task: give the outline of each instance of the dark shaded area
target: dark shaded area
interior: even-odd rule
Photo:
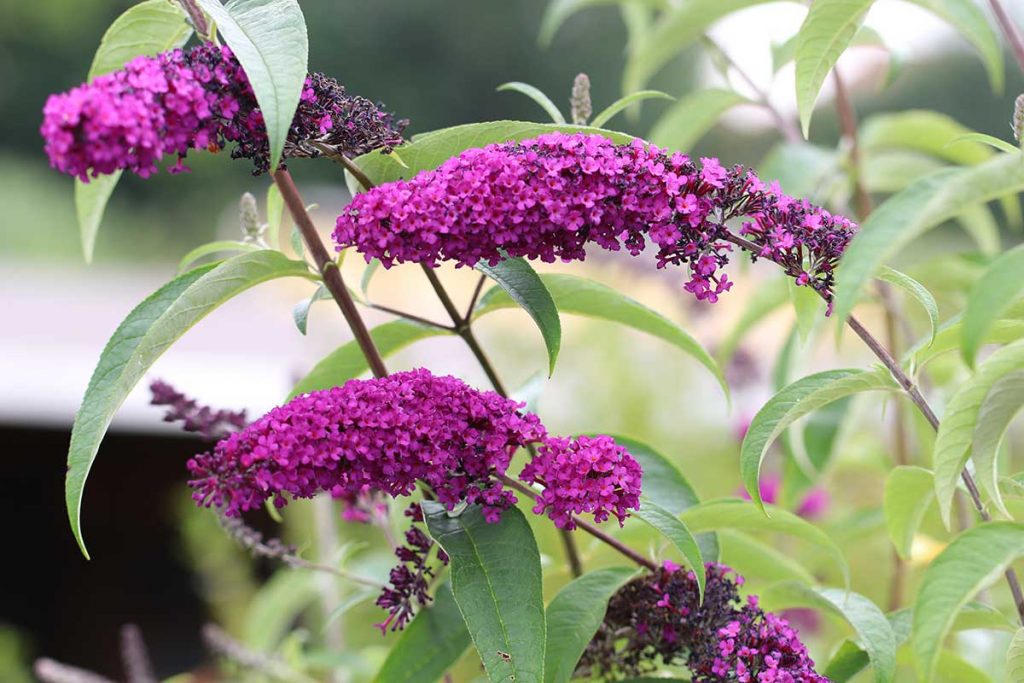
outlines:
[[[89,480],[82,517],[92,561],[83,558],[69,531],[63,498],[64,461],[69,435],[65,430],[0,426],[4,455],[0,460],[0,476],[5,494],[0,498],[0,518],[5,519],[4,595],[0,618],[25,633],[32,656],[50,657],[121,679],[119,629],[127,621],[140,625],[158,673],[168,675],[194,667],[204,657],[198,631],[206,619],[204,606],[193,588],[190,572],[176,551],[179,546],[173,515],[173,496],[180,496],[186,476],[185,460],[203,447],[199,440],[137,433],[109,433]]]

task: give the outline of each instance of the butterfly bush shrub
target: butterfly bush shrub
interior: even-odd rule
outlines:
[[[1013,198],[1024,186],[1018,149],[974,134],[976,165],[908,182],[881,206],[857,142],[857,118],[839,77],[837,102],[848,145],[834,152],[845,190],[837,195],[789,195],[771,172],[793,175],[802,169],[774,164],[763,179],[751,168],[672,148],[669,124],[656,124],[649,139],[606,130],[608,118],[653,93],[642,91],[595,115],[586,74],[574,79],[570,126],[552,102],[532,87],[511,83],[551,112],[555,123],[484,122],[403,138],[408,122],[306,65],[304,20],[296,0],[231,3],[182,1],[176,24],[150,32],[198,29],[192,46],[148,45],[123,26],[105,42],[139,40],[139,57],[46,101],[40,130],[52,168],[85,183],[127,171],[148,179],[162,166],[177,174],[190,151],[225,151],[274,179],[268,203],[281,202],[296,225],[291,254],[259,219],[251,194],[243,202],[245,240],[202,247],[185,259],[226,251],[236,255],[187,269],[139,307],[113,335],[77,415],[70,448],[67,493],[73,532],[85,551],[79,514],[85,481],[110,417],[164,349],[217,304],[267,279],[298,276],[320,287],[294,316],[301,332],[313,301],[333,298],[354,338],[300,381],[293,396],[263,415],[205,406],[160,379],[151,383],[152,403],[211,445],[184,465],[197,508],[212,508],[225,535],[254,556],[280,564],[279,571],[323,574],[325,623],[290,644],[259,652],[213,625],[203,632],[211,651],[235,667],[282,680],[364,680],[349,651],[322,651],[378,627],[387,651],[373,681],[489,680],[546,683],[580,680],[688,680],[701,683],[810,683],[845,681],[869,667],[876,681],[931,679],[940,666],[969,666],[947,638],[963,605],[1005,569],[1004,584],[986,595],[984,626],[1009,629],[1020,587],[1010,562],[1024,549],[1024,534],[1002,496],[996,451],[1023,397],[1007,379],[1024,371],[1019,330],[1020,247],[1001,255],[973,286],[964,316],[954,315],[938,333],[938,304],[922,283],[882,265],[907,242],[899,226],[909,221],[921,232],[990,198]],[[552,434],[528,403],[511,397],[474,329],[501,296],[524,308],[540,327],[553,365],[560,343],[559,313],[605,318],[668,338],[720,375],[729,376],[692,336],[641,299],[574,275],[549,275],[542,264],[581,262],[599,249],[679,272],[675,280],[702,308],[731,297],[750,302],[744,325],[716,359],[728,364],[748,327],[792,299],[798,320],[775,370],[779,390],[743,427],[730,498],[701,501],[677,463],[635,439],[598,433]],[[879,389],[901,396],[891,416],[867,437],[894,453],[878,484],[884,514],[872,522],[894,547],[886,586],[852,575],[839,542],[850,526],[834,518],[828,475],[836,466],[837,424],[865,418],[850,397]],[[333,254],[312,222],[288,168],[301,160],[338,163],[357,191],[333,222]],[[385,357],[426,332],[464,340],[491,387],[421,368],[400,371]],[[365,285],[377,266],[422,268],[451,323],[369,301]],[[786,384],[805,364],[797,333],[845,326],[876,356],[878,368],[825,370]],[[932,500],[947,520],[960,477],[974,511],[928,560],[915,551]],[[379,539],[394,565],[383,574],[363,556],[310,560],[299,547],[337,544],[337,529]],[[929,402],[928,360],[959,347],[967,362],[941,422]],[[664,58],[656,35],[632,35],[625,78],[639,90]],[[875,272],[886,338],[877,338],[850,310]],[[481,271],[463,313],[437,273],[445,264]],[[353,250],[367,261],[362,297],[345,284],[340,258]],[[911,346],[917,319],[906,316],[895,289],[923,307],[933,328],[927,341]],[[310,536],[295,546],[256,528],[269,515]],[[787,138],[779,157],[801,144],[794,122],[760,98]],[[821,17],[843,3],[816,1],[800,34],[831,30]],[[308,498],[322,511],[312,535],[288,506]],[[91,674],[43,659],[36,671],[44,681]],[[738,276],[737,260],[769,263],[775,281]],[[906,435],[914,409],[938,432],[933,443]],[[597,371],[576,382],[578,392],[616,392]],[[575,9],[562,6],[545,19],[546,40]],[[397,318],[371,331],[362,318],[371,307]],[[1008,648],[1008,671],[1024,658],[1020,636]],[[807,608],[837,617],[844,635],[823,625]],[[991,184],[977,200],[950,199],[985,181]],[[827,567],[792,544],[811,544],[836,567]],[[958,205],[934,216],[931,201],[941,195]],[[1001,346],[976,366],[977,348],[990,342]],[[821,88],[807,77],[797,48],[799,86]],[[702,446],[680,430],[680,451]],[[690,405],[656,405],[673,416]],[[657,9],[659,22],[685,9]],[[964,465],[971,454],[982,488]],[[772,352],[758,341],[758,364]],[[705,401],[696,387],[685,401]]]

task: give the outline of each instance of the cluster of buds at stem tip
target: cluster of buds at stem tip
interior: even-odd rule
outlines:
[[[1020,94],[1015,100],[1013,116],[1011,122],[1011,127],[1014,138],[1018,143],[1024,144],[1024,94]]]
[[[571,93],[570,101],[571,111],[571,118],[574,125],[585,125],[589,119],[592,113],[592,105],[590,89],[590,80],[587,74],[581,73],[575,77]]]
[[[246,192],[240,197],[239,208],[239,214],[240,226],[244,242],[261,246],[265,246],[264,236],[268,228],[268,224],[260,220],[256,199],[252,193]]]

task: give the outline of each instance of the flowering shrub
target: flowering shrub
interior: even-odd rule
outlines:
[[[223,5],[215,0],[150,1],[130,10],[104,39],[98,58],[134,45],[142,53],[120,68],[46,101],[41,132],[52,167],[83,182],[127,170],[149,178],[167,155],[176,174],[192,149],[225,150],[273,176],[265,223],[251,193],[242,200],[243,239],[205,244],[186,255],[179,274],[130,313],[103,352],[70,436],[66,497],[72,531],[85,553],[80,510],[85,482],[113,415],[164,350],[218,305],[257,284],[290,276],[319,287],[295,307],[295,324],[304,335],[311,304],[332,298],[353,336],[298,382],[292,399],[250,422],[245,411],[210,410],[160,381],[151,385],[153,405],[213,446],[186,463],[194,502],[217,511],[218,529],[256,558],[323,579],[293,584],[318,597],[315,621],[257,652],[213,624],[202,631],[211,650],[237,667],[279,680],[478,680],[544,683],[684,675],[696,683],[813,683],[848,680],[869,666],[879,683],[972,666],[949,636],[966,604],[975,614],[963,622],[1007,631],[1013,610],[1024,625],[1024,594],[1012,564],[1024,547],[1024,528],[1003,496],[1022,476],[1004,476],[1003,444],[1021,402],[1024,355],[1018,300],[1024,288],[1022,246],[991,260],[972,254],[969,289],[940,269],[940,285],[968,304],[940,328],[940,305],[924,284],[883,264],[911,240],[949,219],[965,221],[984,250],[992,241],[985,202],[1002,198],[1007,223],[1014,222],[1024,181],[1018,148],[944,119],[878,120],[864,145],[843,79],[834,74],[843,145],[809,150],[793,120],[762,91],[751,102],[768,112],[786,138],[763,181],[752,169],[686,153],[603,128],[613,115],[653,94],[641,88],[668,57],[666,29],[683,17],[699,31],[723,15],[698,3],[661,8],[654,23],[629,10],[631,37],[625,81],[637,90],[595,115],[587,75],[577,76],[570,96],[572,127],[552,101],[530,85],[506,84],[540,103],[555,123],[484,122],[402,139],[406,123],[322,74],[308,72],[305,22],[296,0],[252,0]],[[514,400],[476,332],[480,318],[501,307],[519,305],[541,330],[552,374],[562,344],[560,315],[579,314],[611,321],[660,337],[739,389],[754,386],[772,345],[762,338],[743,363],[728,363],[752,326],[792,301],[795,320],[773,370],[776,393],[742,427],[738,459],[725,462],[675,419],[707,398],[687,385],[681,407],[656,398],[623,414],[658,411],[694,464],[729,472],[739,497],[702,501],[674,459],[635,439],[605,435],[553,436],[524,401]],[[591,245],[688,269],[684,290],[710,304],[734,286],[726,267],[739,252],[785,276],[752,291],[734,333],[719,341],[716,359],[682,327],[618,289],[574,275],[536,272],[529,262],[582,262]],[[323,240],[284,161],[322,157],[338,163],[361,188],[335,218],[333,246],[365,256],[362,295],[355,294]],[[816,0],[795,43],[798,108],[806,135],[815,96],[867,7]],[[388,355],[424,337],[442,335],[463,341],[494,390],[422,369],[396,371]],[[378,264],[420,266],[449,320],[375,303],[366,292]],[[814,306],[822,302],[833,323],[848,326],[882,366],[822,371],[788,382],[813,356],[808,345],[827,323]],[[879,491],[861,510],[827,488],[847,432],[859,432],[852,489],[874,467]],[[887,584],[852,572],[840,544],[885,528],[893,547],[886,546]],[[383,660],[343,650],[350,629],[368,624],[354,607],[372,597],[386,615],[376,626],[386,639]],[[876,209],[874,202],[905,178],[898,172],[876,184],[868,173],[917,154],[968,165],[911,178]],[[839,181],[802,184],[841,189],[806,197],[784,192],[809,158],[826,156]],[[762,607],[824,611],[845,621],[847,640],[817,625],[803,633]],[[630,400],[617,385],[643,375],[602,366],[573,388]],[[436,272],[448,263],[481,271],[463,309]],[[875,274],[884,342],[850,313]],[[866,391],[888,391],[906,400],[924,420],[912,422],[902,402],[883,417],[849,399]],[[87,243],[113,184],[77,195]],[[318,559],[258,528],[264,514],[311,543]],[[653,141],[669,138],[701,93],[681,101],[650,133]],[[95,675],[41,659],[36,671],[44,681],[93,680]],[[1024,630],[987,648],[1007,646],[1009,675],[1024,665]],[[928,361],[958,348],[964,367],[924,378]],[[141,636],[130,628],[125,659],[130,671],[147,670]],[[917,319],[902,311],[903,295],[925,310],[930,332],[913,345]],[[547,37],[579,4],[555,3],[543,30]],[[284,205],[295,226],[290,251],[283,250],[278,215]],[[972,505],[953,532],[951,510],[961,487]],[[272,615],[275,622],[297,625],[310,600],[303,594],[294,613]],[[994,14],[1013,46],[1022,44],[997,0]],[[601,418],[585,400],[558,419]],[[363,321],[364,308],[396,318],[372,330]],[[275,581],[268,604],[280,609],[291,583]],[[171,18],[133,28],[155,4]],[[980,607],[970,600],[1000,575],[1009,590],[988,590]],[[901,157],[864,160],[895,139]],[[938,387],[946,406],[941,421],[925,396]],[[195,29],[202,39],[193,47],[166,50]],[[1021,140],[1024,100],[1018,100],[1013,135]],[[659,364],[659,382],[675,388],[679,381]],[[896,654],[907,642],[915,672]],[[382,571],[380,547],[398,564]],[[342,545],[338,527],[360,538]],[[228,258],[186,268],[220,252]],[[721,53],[727,75],[740,70]],[[972,144],[962,157],[947,148]]]

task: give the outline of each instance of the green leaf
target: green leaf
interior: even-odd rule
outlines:
[[[1024,155],[1003,154],[977,165],[961,169],[943,169],[920,179],[901,192],[891,197],[879,206],[861,226],[845,253],[837,274],[835,312],[839,321],[847,318],[867,281],[888,258],[926,231],[960,214],[968,207],[1024,190]]]
[[[919,368],[936,358],[950,352],[960,349],[962,323],[959,318],[953,318],[941,326],[934,342],[930,346],[926,338],[916,343],[905,353],[903,361],[904,365]],[[981,340],[980,345],[991,344],[1006,344],[1017,340],[1024,336],[1024,320],[1016,319],[995,320],[985,338]]]
[[[538,39],[539,43],[544,47],[549,46],[553,38],[563,23],[570,17],[577,12],[588,7],[604,5],[621,4],[623,0],[553,0],[547,4]],[[636,2],[658,8],[664,8],[667,4],[667,0],[635,0]]]
[[[785,278],[789,301],[794,311],[796,318],[796,327],[801,344],[806,344],[815,328],[825,319],[826,303],[812,287],[797,285],[794,279]]]
[[[822,200],[837,183],[847,181],[839,179],[839,157],[836,151],[802,142],[784,142],[775,146],[763,160],[759,168],[759,177],[768,180],[777,180],[785,193],[795,196],[804,197],[811,201]]]
[[[695,538],[686,525],[666,509],[658,505],[645,496],[641,496],[640,508],[634,511],[633,515],[645,522],[663,535],[675,545],[690,566],[698,580],[699,601],[703,601],[705,582],[704,560]]]
[[[272,249],[280,249],[280,231],[284,216],[284,202],[276,183],[271,183],[268,188],[266,197],[267,217],[268,226],[267,231],[267,240]]]
[[[185,271],[197,261],[209,255],[228,252],[248,252],[261,250],[254,244],[239,241],[229,240],[222,240],[205,243],[189,251],[179,262],[177,271],[181,273]]]
[[[317,586],[317,577],[314,572],[283,569],[276,572],[257,592],[247,607],[244,632],[242,636],[243,643],[254,650],[268,652],[274,651],[291,630],[295,621],[301,613],[315,603],[320,595]]]
[[[660,314],[604,284],[577,276],[557,274],[540,275],[560,312],[574,314],[616,322],[661,338],[692,356],[713,374],[728,397],[728,387],[716,362],[699,343],[679,327]],[[498,309],[513,307],[514,303],[501,289],[491,288],[481,299],[476,308],[479,315]]]
[[[1000,377],[992,386],[978,412],[972,439],[971,456],[976,468],[976,479],[981,482],[1000,510],[1006,512],[999,487],[998,454],[1005,433],[1014,417],[1024,408],[1024,370],[1018,370]]]
[[[777,74],[780,69],[795,58],[796,48],[800,34],[796,34],[780,44],[772,45],[771,51],[772,57],[772,68],[773,74]],[[854,35],[850,42],[849,46],[869,46],[887,49],[882,36],[874,29],[869,26],[862,25]]]
[[[798,34],[795,50],[795,73],[797,102],[804,138],[808,137],[810,121],[815,102],[826,77],[858,31],[874,0],[816,0],[811,6]]]
[[[373,277],[379,269],[382,263],[374,257],[367,265],[362,274],[360,280],[360,290],[364,298],[365,299],[369,299],[368,291],[369,285]]]
[[[986,15],[972,0],[908,0],[911,2],[929,10],[946,21],[963,35],[979,52],[987,71],[991,87],[996,92],[1002,92],[1004,85],[1003,49],[998,36],[992,28]]]
[[[653,502],[673,515],[677,515],[700,502],[698,496],[690,483],[678,468],[670,460],[647,444],[634,438],[612,434],[612,438],[627,450],[641,466],[643,473],[643,490],[645,498]],[[696,538],[702,554],[706,561],[717,561],[719,554],[718,545],[714,534],[701,534]]]
[[[440,679],[459,658],[469,645],[471,639],[455,600],[449,583],[445,582],[436,589],[433,602],[417,614],[390,650],[386,659],[374,679],[375,683],[432,683]]]
[[[184,45],[192,34],[192,29],[180,7],[165,0],[145,0],[130,7],[113,22],[104,34],[92,62],[88,75],[88,80],[120,69],[135,57],[142,55],[151,56]]]
[[[739,10],[772,1],[768,0],[691,0],[672,7],[661,15],[647,40],[640,42],[629,52],[623,74],[622,93],[628,93],[643,89],[647,82],[681,50],[699,39],[710,26],[720,19]]]
[[[717,534],[721,547],[721,561],[735,569],[748,578],[757,578],[770,581],[797,580],[807,584],[814,584],[816,580],[811,572],[790,555],[776,548],[774,544],[763,541],[749,534],[725,530]]]
[[[879,271],[876,277],[897,287],[912,296],[924,309],[928,316],[930,324],[931,340],[934,341],[939,323],[939,317],[938,306],[932,294],[920,283],[904,273],[888,267],[883,266]]]
[[[561,343],[561,327],[558,309],[544,282],[524,258],[507,258],[493,266],[484,261],[478,262],[475,268],[496,282],[508,297],[529,314],[540,331],[547,350],[549,363],[549,376],[553,374]]]
[[[218,30],[241,64],[251,85],[263,116],[269,140],[271,170],[275,169],[280,159],[307,75],[308,41],[305,20],[297,0],[230,0],[226,6],[218,0],[196,0],[215,22]]]
[[[622,97],[617,100],[596,115],[589,124],[594,127],[601,128],[617,114],[635,103],[649,99],[662,99],[675,100],[673,96],[658,90],[642,90]]]
[[[543,683],[544,677],[546,628],[542,593],[540,555],[531,528],[522,513],[515,506],[502,512],[500,523],[488,524],[478,506],[470,506],[457,515],[451,515],[439,503],[427,501],[423,505],[429,532],[450,557],[450,574],[454,597],[491,682]]]
[[[411,177],[422,171],[433,169],[467,149],[481,147],[494,143],[523,140],[554,132],[578,132],[600,134],[617,143],[627,143],[633,140],[632,136],[596,128],[554,124],[546,124],[505,120],[461,125],[424,133],[412,141],[402,145],[400,161],[393,155],[385,155],[373,151],[358,157],[354,161],[375,185]],[[354,195],[362,189],[350,180],[350,189]]]
[[[859,141],[866,152],[873,153],[888,150],[909,150],[931,156],[956,165],[975,165],[993,157],[993,152],[986,145],[966,139],[973,131],[946,114],[930,110],[914,109],[900,112],[876,114],[867,119],[861,128]]]
[[[1020,151],[1019,147],[999,138],[987,134],[972,132],[958,137],[946,144],[953,145],[963,142],[978,142],[989,146],[1000,151],[1013,154]]]
[[[511,91],[518,92],[528,97],[545,110],[548,115],[554,124],[565,124],[566,120],[558,108],[545,93],[536,87],[526,83],[516,81],[504,83],[495,90],[500,91]]]
[[[66,503],[72,530],[84,555],[88,557],[81,531],[81,508],[84,486],[104,435],[118,408],[155,360],[185,332],[219,305],[239,293],[268,280],[292,276],[313,279],[305,263],[289,260],[280,252],[265,250],[237,256],[221,263],[200,267],[174,279],[136,307],[118,327],[102,352],[73,425],[68,460],[66,483]]]
[[[341,346],[318,362],[309,373],[295,385],[289,397],[342,385],[349,380],[358,377],[369,369],[365,358],[357,342],[353,340]],[[397,320],[374,327],[370,333],[381,355],[386,358],[416,341],[427,338],[449,334],[446,330],[406,320]]]
[[[1024,680],[1024,627],[1016,631],[1008,649],[1007,656],[1007,663],[1006,672],[1009,680],[1014,681],[1019,681]]]
[[[545,672],[544,683],[568,683],[584,650],[604,619],[609,599],[624,585],[640,572],[635,568],[614,567],[595,570],[575,579],[560,590],[547,607],[546,613],[547,633]]]
[[[971,289],[964,312],[961,330],[961,351],[966,363],[973,368],[975,358],[984,338],[989,332],[995,321],[1001,318],[1013,302],[1024,293],[1024,245],[1019,245],[995,259]]]
[[[867,192],[893,194],[902,190],[916,180],[944,167],[940,160],[915,151],[880,149],[864,154],[864,165],[860,176]]]
[[[884,490],[883,505],[889,535],[900,557],[907,561],[910,557],[913,539],[921,525],[923,518],[934,498],[934,477],[932,472],[924,468],[912,466],[901,466],[893,469],[886,478]]]
[[[307,333],[309,311],[312,305],[318,301],[331,299],[332,295],[322,283],[310,297],[302,300],[297,303],[293,309],[293,320],[297,328],[302,335],[306,335]]]
[[[967,461],[982,405],[997,381],[1004,376],[1024,368],[1024,340],[1019,340],[994,352],[984,364],[980,365],[976,373],[959,387],[949,401],[936,436],[933,459],[935,475],[935,488],[941,514],[946,527],[950,529],[950,515],[957,482]],[[979,484],[991,497],[1003,513],[1007,515],[993,472],[980,480]]]
[[[715,126],[721,116],[732,107],[748,102],[748,99],[731,90],[723,89],[706,89],[691,92],[669,107],[658,119],[648,135],[648,140],[656,145],[671,149],[688,150]]]
[[[742,443],[740,457],[740,471],[746,489],[755,503],[763,508],[759,484],[761,466],[770,446],[795,421],[832,402],[859,392],[874,390],[899,391],[899,386],[884,367],[873,370],[846,369],[826,371],[805,377],[787,386],[772,397],[753,418]]]
[[[981,524],[962,533],[934,559],[925,571],[914,604],[912,642],[919,673],[926,680],[932,680],[939,658],[940,647],[951,628],[960,609],[980,590],[991,584],[1002,575],[1016,557],[1024,553],[1024,525],[1010,522],[990,522]]]
[[[179,7],[164,0],[145,0],[122,13],[106,31],[94,56],[88,75],[88,80],[119,69],[136,56],[153,55],[184,45],[192,33],[192,29]],[[75,179],[75,204],[85,262],[91,263],[96,238],[107,203],[121,176],[121,170],[111,174],[93,178],[87,183]]]
[[[841,550],[827,534],[805,520],[787,511],[767,505],[768,516],[753,503],[733,498],[722,498],[701,503],[684,511],[679,517],[693,533],[730,529],[754,533],[778,532],[796,537],[809,542],[824,550],[841,572],[845,585],[849,585],[849,568]]]
[[[854,629],[873,666],[876,683],[887,683],[893,680],[896,664],[896,639],[891,626],[885,615],[872,601],[858,593],[831,588],[813,588],[797,582],[783,582],[769,587],[761,592],[761,600],[765,608],[773,611],[781,608],[808,607],[822,610],[842,619]]]

